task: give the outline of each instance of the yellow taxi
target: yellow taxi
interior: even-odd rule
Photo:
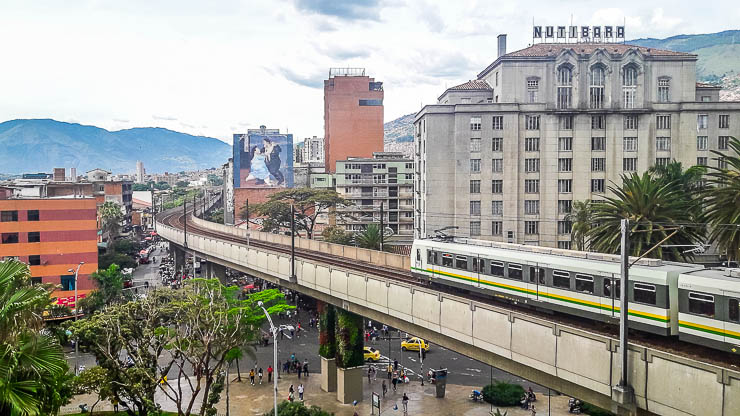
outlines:
[[[422,348],[425,352],[429,350],[429,344],[422,339],[417,337],[412,337],[401,342],[401,349],[404,351],[408,350],[409,351],[418,351]]]
[[[367,347],[364,347],[364,360],[366,361],[375,362],[379,361],[381,355],[379,350],[375,349],[376,348],[369,347],[365,346]]]

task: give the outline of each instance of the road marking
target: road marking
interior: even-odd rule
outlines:
[[[478,372],[476,373],[481,373],[481,370],[480,369],[470,368],[466,368],[466,370],[471,371]]]

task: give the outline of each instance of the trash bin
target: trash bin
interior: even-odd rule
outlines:
[[[444,398],[445,396],[447,369],[434,370],[435,377],[436,397],[439,398]]]

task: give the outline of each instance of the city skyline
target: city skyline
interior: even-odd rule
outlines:
[[[385,122],[434,102],[440,90],[475,77],[477,69],[491,63],[495,57],[495,36],[507,32],[510,51],[526,47],[531,41],[532,19],[538,25],[581,25],[626,25],[626,39],[729,30],[740,15],[734,8],[714,7],[706,11],[701,5],[685,2],[680,8],[666,2],[646,7],[633,1],[622,4],[623,8],[597,8],[587,4],[539,3],[536,15],[512,2],[493,6],[474,1],[462,6],[424,1],[392,2],[384,1],[346,2],[338,6],[328,3],[299,0],[278,2],[219,2],[216,6],[189,2],[150,4],[135,2],[120,4],[106,2],[59,6],[52,2],[30,5],[12,1],[0,6],[0,33],[13,40],[6,53],[24,64],[5,67],[5,100],[0,106],[0,119],[49,118],[98,126],[113,130],[150,126],[215,137],[228,143],[233,133],[267,124],[302,137],[322,134],[322,84],[332,66],[363,66],[375,77],[384,81],[386,89]]]

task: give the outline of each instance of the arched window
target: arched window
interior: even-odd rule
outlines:
[[[592,66],[590,73],[590,108],[595,109],[603,108],[605,97],[605,70],[601,65]]]
[[[570,65],[564,64],[558,69],[557,76],[557,104],[558,108],[563,109],[572,108],[572,87],[573,81],[572,68]]]
[[[622,87],[623,95],[623,102],[624,108],[631,109],[635,107],[637,84],[638,70],[633,66],[628,66],[624,68],[623,73]]]

